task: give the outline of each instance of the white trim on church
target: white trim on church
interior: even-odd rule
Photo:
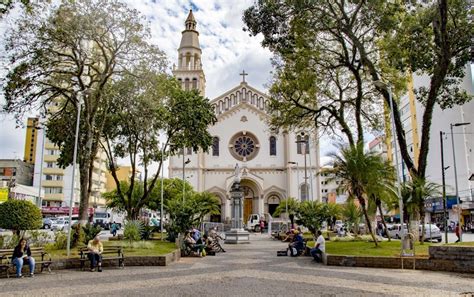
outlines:
[[[243,80],[239,85],[210,101],[218,120],[209,130],[214,139],[214,146],[207,152],[192,153],[189,149],[184,150],[185,158],[189,163],[185,165],[184,178],[198,191],[208,191],[215,194],[221,200],[221,216],[212,219],[223,221],[229,221],[231,214],[230,196],[229,192],[234,176],[234,169],[237,162],[240,166],[242,175],[241,185],[244,189],[244,222],[250,213],[271,213],[281,200],[292,197],[302,200],[321,200],[321,182],[318,173],[320,167],[317,137],[303,130],[286,133],[271,131],[267,124],[268,116],[266,112],[269,99],[267,95],[249,85],[244,79],[247,74],[242,72]],[[199,89],[204,95],[205,87],[205,77],[201,63],[201,52],[194,17],[190,11],[178,52],[179,64],[172,73],[183,82],[187,79],[197,78],[196,85],[187,87]],[[183,178],[183,155],[178,155],[170,158],[169,177]],[[195,57],[194,61],[187,60],[183,64],[183,54],[191,51]],[[306,171],[308,188],[305,192],[305,149],[306,151]],[[304,143],[296,143],[296,140],[309,140],[306,149]],[[199,59],[199,65],[195,62]]]

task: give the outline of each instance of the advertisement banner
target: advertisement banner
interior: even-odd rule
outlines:
[[[6,202],[8,199],[8,188],[0,188],[0,203]]]
[[[42,207],[42,213],[44,214],[63,215],[68,215],[69,213],[69,207]],[[72,210],[73,215],[75,215],[79,214],[79,207],[73,207]],[[94,213],[94,208],[89,208],[88,211],[89,215]]]

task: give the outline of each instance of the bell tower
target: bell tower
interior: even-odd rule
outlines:
[[[195,89],[199,90],[201,95],[205,97],[205,75],[202,66],[201,55],[202,53],[199,42],[199,33],[196,29],[196,20],[191,9],[185,22],[185,29],[182,33],[182,37],[178,51],[178,65],[173,65],[173,74],[180,83],[184,90],[191,90]]]

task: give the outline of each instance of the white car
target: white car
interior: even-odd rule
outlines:
[[[56,231],[64,231],[68,230],[69,224],[69,217],[58,217],[56,221],[51,225],[51,230]],[[72,219],[72,224],[74,225],[78,220],[78,216],[73,216]]]
[[[442,235],[440,230],[436,225],[432,224],[430,229],[430,224],[425,224],[425,241],[436,240],[440,243],[442,239]],[[387,228],[391,238],[401,239],[401,224],[393,224],[395,225],[387,226]],[[420,238],[421,240],[422,225],[419,225],[419,230]],[[406,234],[407,230],[406,224],[404,224],[404,231]]]

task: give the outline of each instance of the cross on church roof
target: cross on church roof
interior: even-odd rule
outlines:
[[[249,74],[245,72],[245,71],[244,69],[242,73],[239,74],[243,77],[243,81],[241,82],[245,82],[245,76],[246,76]]]

